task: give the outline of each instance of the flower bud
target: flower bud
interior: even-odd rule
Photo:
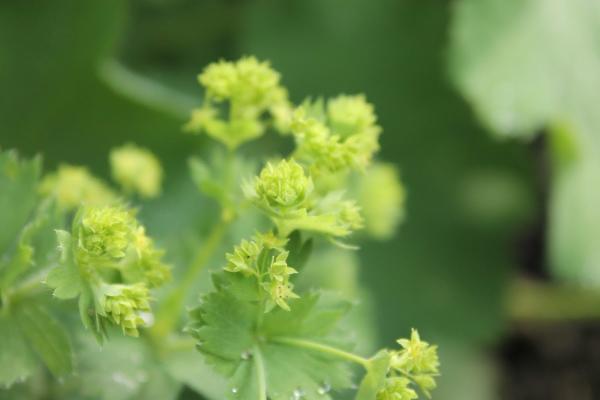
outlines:
[[[131,212],[121,207],[83,207],[74,220],[74,237],[76,241],[75,254],[78,262],[85,264],[96,262],[112,261],[123,258],[126,254],[126,250],[132,241],[136,222]]]
[[[297,208],[302,206],[311,192],[313,188],[312,180],[306,176],[302,167],[293,160],[283,160],[274,165],[269,162],[256,179],[254,187],[258,199],[271,209],[279,210],[283,212]]]
[[[132,144],[129,144],[113,149],[110,154],[110,162],[113,179],[122,186],[127,193],[136,192],[141,196],[147,198],[156,197],[160,192],[163,172],[159,161],[149,150],[138,147]]]

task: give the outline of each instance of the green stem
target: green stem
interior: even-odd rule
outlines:
[[[368,359],[352,353],[327,345],[309,340],[290,337],[276,337],[274,338],[268,339],[273,342],[302,348],[319,352],[325,354],[330,355],[343,360],[352,362],[360,365],[367,369],[369,368],[370,364]]]
[[[266,376],[264,362],[259,346],[255,346],[253,353],[253,358],[255,363],[258,383],[258,400],[267,400],[267,391]]]
[[[179,285],[172,290],[157,313],[156,322],[152,329],[152,335],[156,337],[164,337],[173,331],[180,317],[185,301],[190,290],[196,282],[197,278],[204,269],[207,263],[218,248],[230,223],[223,221],[219,221],[213,228],[204,245],[199,250],[187,270]]]
[[[111,60],[102,64],[99,70],[99,75],[104,82],[116,92],[137,102],[145,105],[154,109],[162,111],[182,119],[188,118],[190,110],[194,108],[198,102],[195,98],[186,95],[150,79],[137,74],[127,68],[115,60]]]

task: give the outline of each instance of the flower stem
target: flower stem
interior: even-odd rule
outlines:
[[[370,364],[368,359],[355,354],[331,346],[305,339],[289,337],[277,337],[269,339],[273,342],[302,348],[315,351],[358,364],[362,366],[366,369],[368,369]]]
[[[267,400],[267,395],[266,378],[264,362],[259,346],[255,346],[253,353],[254,362],[255,362],[257,378],[258,382],[258,400]]]
[[[219,246],[227,229],[229,223],[224,221],[219,221],[219,223],[215,224],[204,244],[195,255],[179,285],[174,288],[166,298],[162,306],[157,313],[156,322],[152,329],[152,335],[156,337],[164,337],[170,333],[175,327],[179,320],[184,303],[190,290],[212,256]]]

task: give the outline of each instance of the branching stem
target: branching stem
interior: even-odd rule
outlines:
[[[229,225],[229,222],[221,221],[215,225],[203,245],[199,250],[189,266],[179,285],[174,288],[166,298],[162,306],[157,313],[156,322],[152,329],[153,336],[158,337],[163,337],[167,335],[172,331],[179,320],[184,303],[190,290],[214,253],[219,247]]]

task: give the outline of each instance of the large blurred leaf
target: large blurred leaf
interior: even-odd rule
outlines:
[[[71,351],[71,347],[67,333],[63,327],[48,314],[46,310],[36,305],[23,306],[16,316],[23,335],[26,337],[30,345],[41,358],[55,376],[60,377],[65,375],[71,372],[73,361],[73,356]]]
[[[9,316],[2,315],[0,318],[0,383],[5,388],[9,387],[15,382],[25,380],[36,367],[36,363],[15,320]]]
[[[451,67],[454,79],[460,88],[471,101],[483,120],[492,130],[501,134],[530,136],[548,122],[581,113],[576,109],[594,110],[600,99],[600,3],[596,1],[577,0],[462,0],[456,3],[455,18],[452,29]]]
[[[554,134],[553,142],[559,134],[559,146],[555,142],[551,148],[554,166],[549,219],[549,261],[555,271],[562,277],[579,283],[600,284],[600,237],[598,233],[600,218],[595,206],[600,200],[598,181],[600,146],[600,114],[597,108],[600,101],[600,3],[596,1],[578,0],[463,0],[457,3],[455,19],[452,31],[452,70],[455,81],[488,126],[495,132],[506,135],[532,136],[539,129],[558,123],[567,125],[570,129]],[[570,160],[563,160],[564,144],[569,148]]]

